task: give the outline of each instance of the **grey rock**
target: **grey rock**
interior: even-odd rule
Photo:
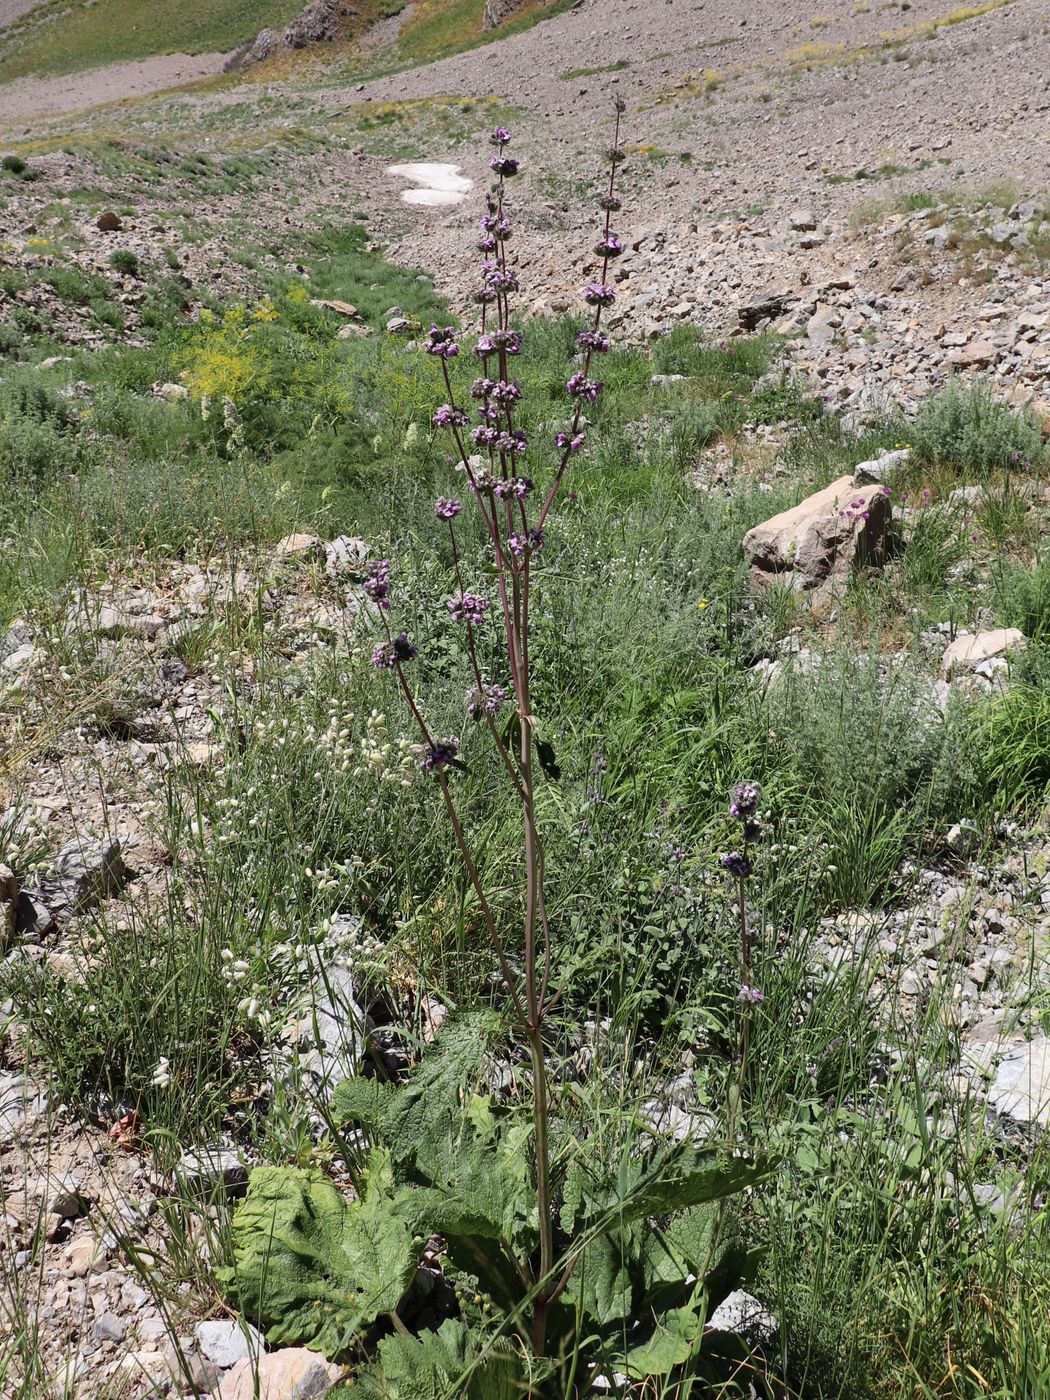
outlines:
[[[1043,1036],[1011,1049],[1001,1060],[988,1093],[988,1103],[996,1113],[1021,1125],[1037,1125],[1043,1128],[1050,1128],[1050,1037]]]
[[[75,913],[82,913],[97,906],[104,899],[120,891],[132,876],[122,859],[120,843],[111,837],[97,841],[73,841],[60,851],[53,865],[41,881],[41,889],[50,907]]]
[[[741,327],[747,331],[755,331],[763,321],[775,319],[784,313],[794,299],[790,293],[768,290],[754,296],[738,308],[738,317]]]
[[[349,957],[338,953],[318,971],[317,979],[286,1026],[284,1034],[286,1041],[303,1052],[300,1056],[301,1066],[311,1079],[315,1092],[327,1103],[337,1084],[356,1072],[363,1051],[366,1016],[358,1000],[355,969]],[[333,926],[334,936],[354,932],[360,920],[352,916],[344,916],[342,931],[338,920]]]
[[[367,559],[370,553],[370,546],[363,540],[350,536],[339,536],[325,544],[326,571],[329,575],[336,576],[358,566]]]
[[[123,1339],[125,1332],[125,1323],[112,1312],[104,1312],[96,1318],[92,1331],[92,1337],[94,1341],[99,1342],[109,1341],[118,1342]]]
[[[780,1330],[777,1321],[756,1298],[743,1290],[733,1290],[715,1309],[708,1320],[705,1330],[731,1333],[754,1345],[768,1344],[774,1340]]]
[[[46,1107],[46,1098],[42,1092],[34,1088],[23,1075],[9,1073],[0,1075],[0,1141],[9,1140],[27,1119],[44,1111]]]
[[[219,1319],[199,1322],[195,1329],[196,1341],[202,1355],[221,1369],[228,1369],[243,1359],[263,1353],[266,1349],[264,1337],[248,1324],[238,1321]]]
[[[193,1195],[210,1195],[217,1191],[238,1192],[247,1185],[248,1167],[233,1149],[217,1145],[207,1145],[203,1147],[184,1150],[175,1176]]]

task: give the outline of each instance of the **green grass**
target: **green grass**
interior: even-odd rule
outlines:
[[[92,5],[81,0],[48,0],[6,30],[0,43],[0,81],[26,76],[66,73],[107,64],[178,52],[197,53],[229,50],[267,26],[287,24],[302,7],[294,0],[189,0],[184,4],[159,7],[148,0],[100,0]]]

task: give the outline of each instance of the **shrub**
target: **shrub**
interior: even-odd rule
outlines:
[[[996,400],[988,386],[981,384],[969,387],[953,382],[945,389],[926,400],[920,408],[910,433],[912,445],[919,460],[931,467],[945,469],[955,475],[984,479],[997,472],[1024,470],[1043,461],[1044,451],[1039,423],[1028,411],[1011,409]]]
[[[1020,628],[1029,638],[1050,642],[1050,549],[1042,555],[1034,567],[1027,569],[1018,566],[1008,567],[1001,573],[998,582],[1001,601],[1000,610],[1006,625]]]
[[[109,263],[114,270],[123,275],[134,277],[139,275],[139,261],[137,255],[129,250],[117,250],[110,256]]]
[[[26,162],[19,156],[13,154],[9,154],[4,156],[0,162],[0,166],[5,172],[17,175],[23,174],[27,170]]]

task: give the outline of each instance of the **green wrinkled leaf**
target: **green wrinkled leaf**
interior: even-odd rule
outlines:
[[[619,1211],[624,1221],[664,1215],[693,1206],[721,1200],[762,1183],[771,1177],[780,1165],[780,1159],[772,1156],[738,1157],[715,1150],[703,1151],[690,1148],[672,1155],[624,1193]]]
[[[425,1240],[415,1193],[394,1190],[390,1155],[377,1151],[370,1160],[361,1201],[348,1200],[320,1171],[282,1167],[260,1168],[251,1173],[247,1195],[232,1215],[234,1264],[218,1274],[228,1298],[264,1330],[270,1343],[311,1346],[334,1359],[347,1351],[357,1333],[381,1315],[396,1308],[414,1276]]]
[[[519,1400],[527,1392],[526,1379],[519,1356],[502,1342],[483,1353],[476,1338],[461,1321],[447,1319],[437,1331],[424,1333],[417,1337],[390,1335],[379,1343],[377,1361],[359,1374],[350,1393],[358,1400],[448,1400],[453,1394],[469,1400]]]
[[[611,1364],[628,1376],[635,1379],[665,1375],[688,1362],[701,1350],[706,1310],[687,1306],[674,1309],[655,1317],[648,1336],[611,1360]]]
[[[388,1149],[401,1174],[424,1185],[449,1181],[469,1126],[464,1117],[464,1104],[480,1081],[486,1056],[501,1027],[497,1017],[481,1012],[453,1017],[443,1027],[431,1052],[424,1057],[404,1086],[383,1085],[358,1077],[342,1081],[333,1094],[332,1111],[337,1120],[360,1123],[376,1143]]]

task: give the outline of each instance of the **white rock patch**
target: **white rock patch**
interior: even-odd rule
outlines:
[[[459,174],[461,166],[450,164],[421,162],[401,164],[388,167],[388,173],[414,183],[418,188],[403,190],[401,197],[404,202],[431,207],[451,206],[460,203],[473,186],[473,180]]]

